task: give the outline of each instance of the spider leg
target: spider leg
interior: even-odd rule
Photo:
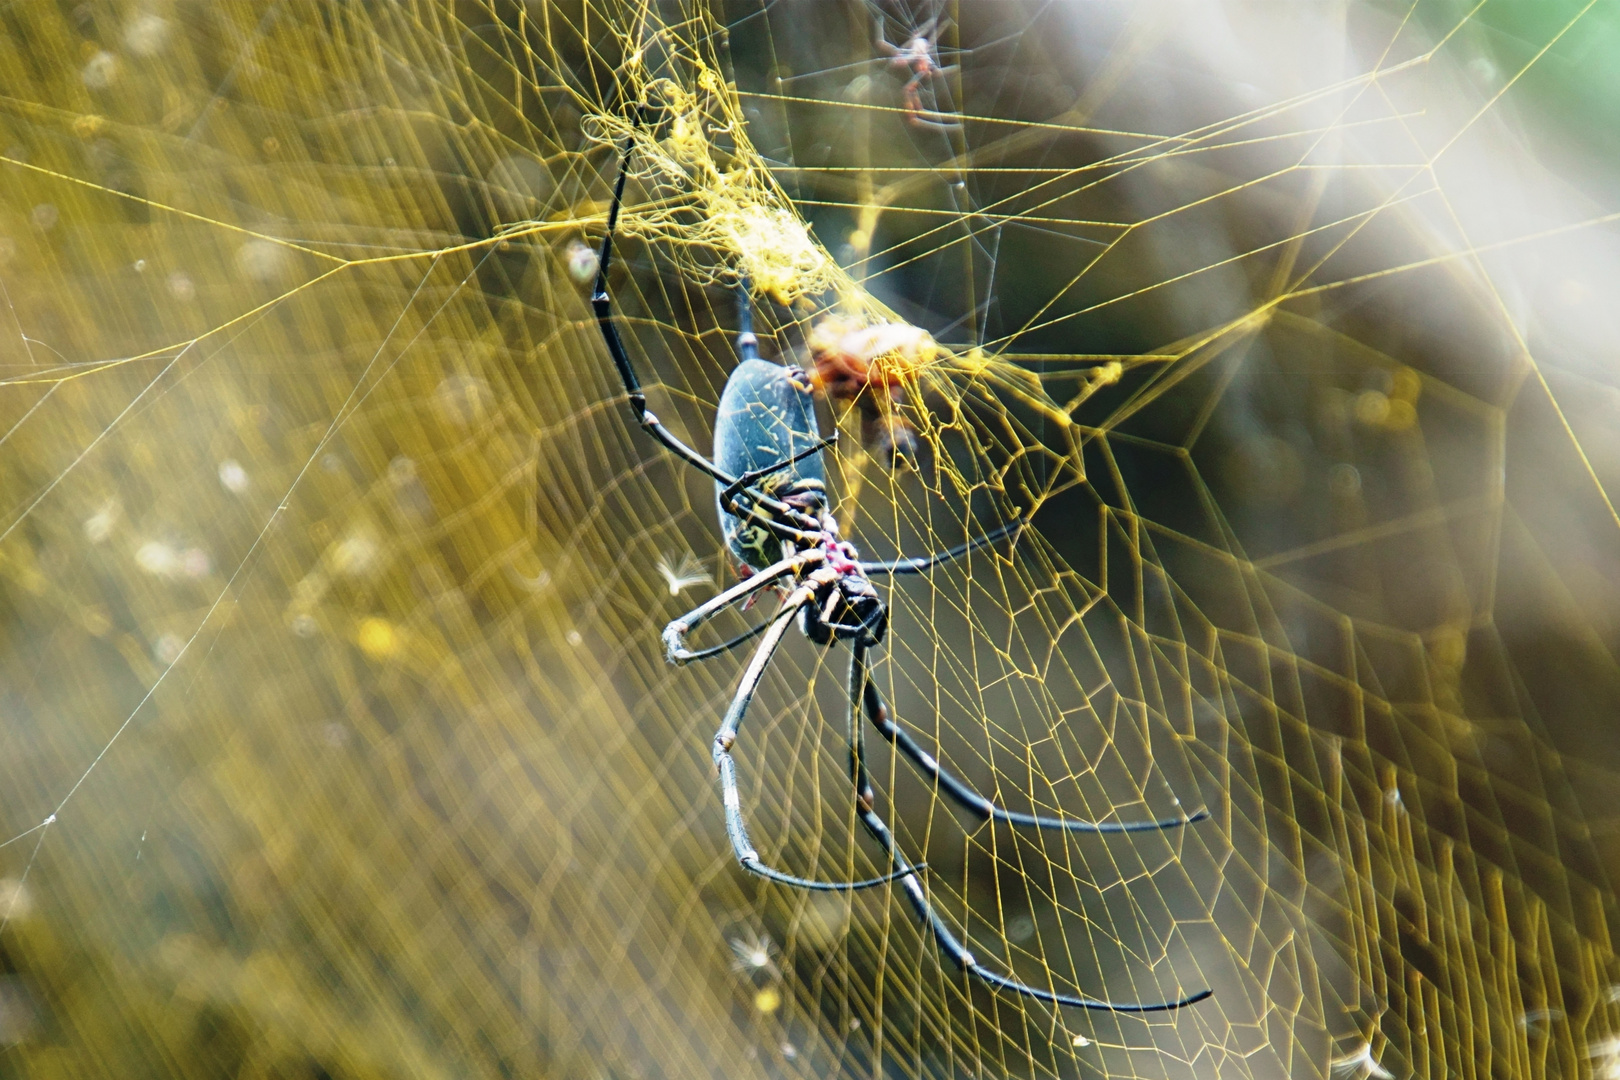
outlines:
[[[632,414],[638,423],[670,451],[723,484],[732,485],[735,479],[669,431],[646,406],[646,398],[614,319],[607,281],[612,255],[612,247],[634,145],[633,138],[626,138],[608,217],[607,227],[599,258],[599,268],[591,300],[602,338],[621,376]],[[782,537],[803,543],[809,535],[784,522],[793,522],[813,531],[818,523],[794,508],[761,492],[750,490],[745,492],[752,505],[738,512]],[[784,520],[778,520],[760,512],[761,505]]]
[[[704,660],[731,651],[762,633],[769,625],[769,621],[757,625],[722,644],[695,651],[686,652],[678,662],[683,663]]]
[[[993,987],[1007,990],[1049,1003],[1110,1012],[1146,1013],[1179,1009],[1210,997],[1213,991],[1207,989],[1177,1000],[1149,1003],[1117,1003],[1101,999],[1059,993],[1033,987],[989,969],[978,962],[932,904],[914,872],[900,881],[914,910],[934,940],[936,947],[962,970]],[[916,869],[900,851],[885,821],[873,809],[875,798],[864,764],[864,742],[857,712],[869,707],[874,697],[865,692],[870,682],[865,656],[867,647],[857,639],[852,644],[848,709],[850,768],[863,824],[889,856],[897,872]]]
[[[750,841],[743,816],[734,760],[731,753],[741,722],[777,647],[796,614],[815,594],[810,586],[799,586],[770,622],[764,638],[756,649],[713,741],[712,754],[721,784],[728,833],[735,856],[742,867],[749,872],[772,881],[811,891],[849,891],[872,887],[915,874],[923,867],[908,864],[880,877],[854,882],[823,882],[798,877],[764,865]]]
[[[880,733],[900,750],[925,775],[960,805],[983,820],[995,820],[1014,825],[1092,834],[1103,833],[1112,834],[1162,830],[1184,826],[1210,817],[1206,809],[1188,816],[1135,822],[1094,822],[1077,819],[1043,817],[1005,810],[996,806],[946,769],[892,719],[875,686],[868,682],[865,709]],[[984,534],[974,540],[934,555],[883,563],[861,563],[861,569],[866,572],[915,573],[956,558],[1022,528],[1030,519],[1025,517]]]
[[[685,636],[723,610],[773,585],[784,576],[797,573],[803,568],[825,558],[819,550],[813,549],[786,558],[723,591],[686,614],[670,622],[663,632],[667,661],[678,665],[726,651],[762,631],[764,626],[719,647],[694,652],[685,648]]]
[[[1030,523],[1030,516],[1026,516],[987,532],[972,540],[941,552],[928,555],[880,562],[858,562],[860,570],[867,574],[913,574],[923,572],[935,566],[950,562],[970,552],[990,544],[1008,535],[1015,535]]]
[[[747,488],[760,479],[790,467],[794,464],[823,450],[835,446],[837,441],[837,432],[830,436],[821,440],[789,458],[771,465],[740,474],[734,482],[722,491],[718,502],[734,513],[738,511],[731,509],[736,505],[735,501]]]
[[[1208,818],[1208,810],[1201,810],[1189,816],[1132,822],[1097,822],[1080,819],[1045,817],[1001,809],[945,768],[892,719],[875,683],[867,679],[863,702],[866,714],[884,737],[910,759],[917,769],[961,806],[982,820],[994,820],[1014,825],[1089,834],[1115,834],[1165,830],[1184,826]]]
[[[938,68],[916,72],[904,86],[902,91],[903,109],[907,122],[915,127],[946,132],[956,132],[962,130],[964,125],[960,120],[951,121],[939,119],[947,114],[931,109],[924,109],[921,100],[921,82],[925,77],[938,73]]]
[[[894,57],[900,55],[901,49],[887,40],[885,22],[883,17],[880,13],[874,20],[875,47],[887,57]]]
[[[911,127],[947,133],[954,133],[964,130],[964,124],[959,121],[947,121],[930,118],[945,115],[931,110],[907,110],[906,118]]]
[[[612,247],[634,145],[633,139],[627,137],[608,215],[607,229],[600,252],[598,273],[592,295],[592,306],[605,344],[616,365],[627,393],[632,414],[638,423],[670,450],[689,463],[724,483],[731,483],[731,478],[668,430],[646,407],[645,395],[614,321],[607,282],[612,253]]]
[[[735,340],[739,358],[744,361],[759,358],[757,338],[753,331],[751,291],[750,278],[745,270],[740,270],[735,290],[738,330]]]

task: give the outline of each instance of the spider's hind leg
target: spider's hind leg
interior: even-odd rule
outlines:
[[[959,968],[991,986],[1050,1003],[1104,1011],[1140,1013],[1176,1010],[1212,996],[1209,989],[1183,998],[1151,1003],[1117,1003],[1106,1000],[1063,994],[1030,986],[981,965],[933,906],[912,865],[900,851],[889,828],[874,808],[875,796],[864,765],[864,742],[859,714],[879,698],[868,691],[872,686],[866,662],[866,645],[858,640],[852,642],[848,708],[850,772],[856,793],[858,812],[864,826],[885,850],[898,873],[909,870],[913,873],[899,881],[913,907],[939,950]]]
[[[893,720],[874,683],[868,679],[866,683],[864,705],[867,715],[885,738],[905,755],[921,773],[954,801],[981,820],[993,820],[1012,825],[1089,834],[1116,834],[1165,830],[1182,827],[1209,818],[1208,810],[1201,810],[1189,816],[1124,822],[1101,822],[1065,817],[1054,818],[1006,810],[994,804],[944,767]]]
[[[1051,818],[1005,810],[995,805],[945,768],[892,719],[874,684],[868,683],[865,690],[864,708],[881,734],[909,759],[917,769],[958,804],[983,820],[995,820],[1014,825],[1083,833],[1122,833],[1156,831],[1182,827],[1209,818],[1208,810],[1200,810],[1190,815],[1130,822],[1097,822],[1068,818]],[[963,544],[935,554],[878,563],[862,562],[859,567],[867,573],[909,574],[922,572],[934,566],[949,562],[1024,527],[1030,520],[1027,515]]]

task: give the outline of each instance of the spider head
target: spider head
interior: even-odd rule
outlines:
[[[887,607],[868,578],[857,569],[836,569],[824,566],[809,577],[815,585],[814,599],[802,608],[800,614],[800,630],[814,643],[826,645],[838,640],[857,639],[870,646],[880,643],[886,633],[888,621]]]

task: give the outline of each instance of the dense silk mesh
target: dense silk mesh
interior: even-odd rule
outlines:
[[[1615,357],[1614,9],[1591,3],[1120,3],[792,0],[12,5],[0,31],[0,1073],[31,1077],[1620,1077],[1620,969],[1614,953],[1620,781],[1620,382]],[[748,272],[764,357],[798,365],[827,319],[919,326],[934,339],[898,383],[918,459],[892,472],[862,445],[863,403],[820,402],[836,517],[869,558],[926,553],[1031,514],[1028,530],[923,576],[880,581],[893,621],[874,671],[897,718],[960,776],[1010,809],[1115,822],[1210,810],[1190,828],[1103,839],[980,824],[869,737],[878,802],[940,909],[986,965],[1042,988],[1140,1003],[1214,989],[1198,1006],[1139,1018],[1051,1007],[975,983],[939,957],[896,890],[809,895],[747,877],[732,860],[707,747],[748,653],[675,669],[663,663],[660,628],[734,579],[705,477],[671,459],[637,428],[587,302],[621,146],[634,146],[611,294],[657,415],[705,452],[734,347],[734,281]],[[856,821],[845,759],[847,652],[791,637],[773,665],[736,745],[755,841],[774,866],[832,881],[887,869]],[[772,598],[719,620],[710,643],[768,616]]]

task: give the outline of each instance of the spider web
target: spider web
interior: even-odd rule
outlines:
[[[1594,4],[1488,5],[730,3],[79,5],[12,9],[0,42],[4,670],[0,738],[0,1055],[25,1076],[1614,1076],[1620,1060],[1614,945],[1620,581],[1613,307],[1613,11]],[[667,668],[657,631],[729,579],[707,482],[662,455],[630,422],[586,299],[621,138],[638,140],[613,298],[657,413],[702,448],[733,353],[731,280],[749,270],[764,353],[794,363],[827,316],[919,325],[941,345],[906,381],[918,466],[887,472],[861,448],[858,411],[823,403],[838,518],[870,558],[937,550],[1028,512],[1024,535],[889,590],[894,621],[875,673],[897,717],[952,768],[1009,808],[1126,821],[1209,808],[1212,820],[1160,834],[1078,839],[977,824],[869,738],[881,810],[982,962],[1042,988],[1142,1002],[1213,987],[1212,1000],[1148,1018],[1053,1009],[969,982],[940,960],[892,891],[812,897],[746,878],[729,856],[707,746],[743,661]],[[772,864],[830,880],[884,870],[855,823],[843,754],[845,653],[789,641],[745,723],[738,750],[755,838]],[[937,41],[914,115],[890,51],[933,27]]]

